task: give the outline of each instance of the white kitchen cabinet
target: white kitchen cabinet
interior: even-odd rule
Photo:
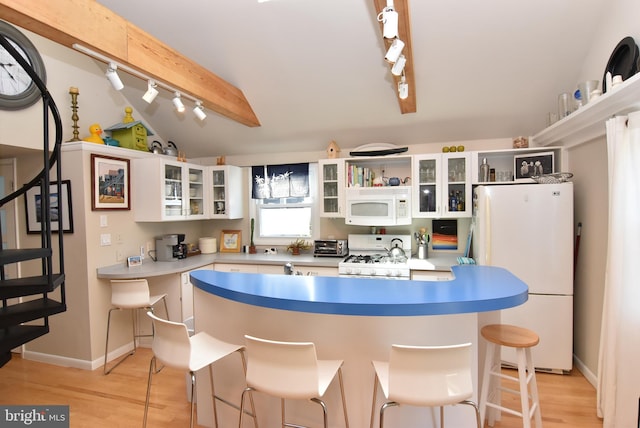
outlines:
[[[344,203],[345,191],[345,164],[344,159],[324,159],[318,161],[319,165],[319,189],[318,193],[320,198],[320,217],[340,218],[345,216],[345,207]]]
[[[157,158],[133,159],[131,168],[132,184],[132,209],[134,213],[134,220],[139,222],[152,221],[169,221],[206,219],[208,214],[206,207],[205,167],[172,160],[162,159],[159,155]]]
[[[209,193],[211,202],[209,208],[211,219],[238,219],[244,217],[244,190],[242,169],[240,167],[228,165],[208,167],[209,181]]]
[[[472,209],[472,198],[470,164],[470,153],[465,152],[417,155],[413,157],[413,218],[452,218],[471,217]]]
[[[338,276],[338,268],[318,266],[308,265],[296,265],[295,259],[290,261],[293,265],[294,271],[297,275],[298,271],[301,275],[310,276]],[[284,263],[281,265],[258,265],[258,273],[267,274],[284,274]]]
[[[230,272],[251,273],[258,273],[258,265],[249,264],[219,263],[215,263],[214,270],[224,272]]]

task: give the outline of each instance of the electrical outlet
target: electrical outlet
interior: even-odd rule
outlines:
[[[123,261],[124,257],[122,250],[118,249],[117,251],[116,249],[116,261]]]
[[[123,239],[122,234],[118,233],[117,235],[116,233],[116,241],[118,244],[122,244],[123,243]]]

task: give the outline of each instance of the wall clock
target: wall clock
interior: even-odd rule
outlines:
[[[7,110],[16,110],[28,107],[37,102],[41,95],[39,90],[28,74],[9,53],[4,46],[0,45],[0,109]],[[0,19],[0,35],[4,36],[9,42],[29,63],[42,81],[46,83],[46,73],[43,61],[37,50],[30,40],[16,28]]]

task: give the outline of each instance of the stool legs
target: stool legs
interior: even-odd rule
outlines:
[[[495,420],[499,420],[501,410],[523,418],[523,428],[531,428],[531,419],[533,415],[536,428],[542,428],[542,423],[535,371],[531,356],[531,348],[516,348],[518,371],[518,378],[501,373],[500,360],[500,346],[490,342],[487,345],[487,352],[485,361],[480,403],[480,415],[483,427],[486,419],[489,426],[493,426]],[[501,406],[501,391],[520,394],[521,408],[520,412]],[[517,381],[519,385],[519,391],[501,387],[500,382],[501,378]]]

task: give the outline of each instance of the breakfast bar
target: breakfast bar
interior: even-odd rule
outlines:
[[[195,328],[229,342],[244,343],[244,334],[282,341],[313,341],[316,345],[319,359],[342,359],[350,427],[364,427],[369,425],[374,376],[371,364],[372,359],[388,360],[391,344],[420,345],[447,345],[472,342],[474,359],[472,366],[477,401],[479,356],[483,348],[479,338],[479,329],[485,324],[498,321],[498,310],[518,306],[527,301],[528,286],[504,268],[484,266],[453,266],[453,279],[449,281],[410,281],[333,277],[289,276],[262,274],[229,273],[206,270],[191,272],[191,281],[194,285]],[[237,403],[244,385],[243,378],[236,361],[222,360],[215,365],[216,394]],[[404,408],[400,411],[388,411],[385,420],[389,426],[437,426],[438,411],[419,408]],[[287,402],[287,418],[296,424],[317,425],[321,417],[316,407],[309,403]],[[279,399],[257,394],[256,401],[258,416],[262,426],[279,426]],[[205,426],[213,426],[211,401],[208,376],[197,382],[198,423]],[[332,385],[326,395],[330,426],[344,426],[338,389]],[[444,409],[448,426],[470,426],[474,424],[473,413],[455,406]],[[222,426],[234,426],[239,414],[226,406],[217,406]],[[252,426],[251,418],[245,418],[246,427]]]

